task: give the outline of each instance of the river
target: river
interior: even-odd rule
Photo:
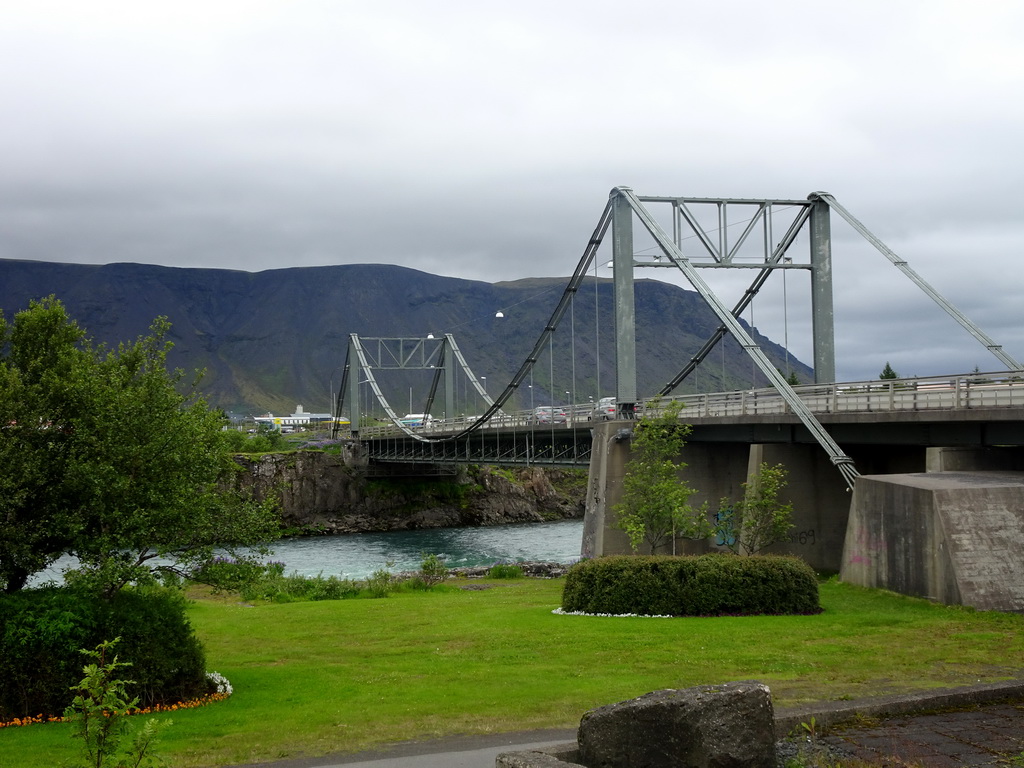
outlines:
[[[298,538],[283,540],[275,544],[272,560],[284,562],[286,573],[297,572],[303,575],[335,575],[355,579],[364,578],[380,568],[395,572],[417,570],[425,554],[436,554],[443,557],[448,567],[489,565],[499,562],[548,561],[570,563],[580,558],[583,522],[578,520],[479,527],[442,528]]]
[[[497,562],[541,561],[571,563],[579,559],[582,540],[583,520],[574,520],[479,527],[442,528],[282,539],[273,545],[273,554],[266,559],[285,563],[285,573],[296,572],[303,575],[332,575],[360,580],[380,569],[396,572],[417,570],[425,554],[435,554],[443,557],[448,567],[491,565]],[[62,558],[32,579],[31,584],[40,584],[49,580],[60,580],[62,569],[73,562],[68,558]]]

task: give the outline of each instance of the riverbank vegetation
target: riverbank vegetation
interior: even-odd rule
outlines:
[[[819,585],[823,612],[818,615],[658,619],[567,616],[551,613],[560,603],[564,580],[449,580],[445,589],[395,593],[387,599],[284,603],[245,603],[232,596],[193,591],[189,617],[206,646],[209,665],[230,679],[235,693],[226,701],[173,714],[174,727],[163,732],[160,750],[176,768],[222,765],[360,750],[400,740],[550,727],[574,728],[585,710],[661,688],[755,678],[770,685],[777,707],[995,680],[1018,676],[1024,651],[1024,616],[974,611],[829,581]],[[0,767],[48,768],[72,757],[76,748],[64,723],[0,729]]]

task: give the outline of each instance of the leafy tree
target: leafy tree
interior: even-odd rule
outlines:
[[[213,556],[214,548],[247,548],[275,538],[278,524],[271,504],[258,504],[222,489],[221,480],[233,469],[220,418],[197,393],[198,379],[187,380],[183,371],[166,368],[168,321],[157,317],[148,335],[113,349],[93,345],[55,297],[48,297],[16,315],[10,327],[0,326],[0,423],[5,433],[0,449],[0,588],[10,592],[24,587],[28,577],[66,553],[78,557],[82,566],[71,579],[109,595],[130,581],[148,578],[154,569],[185,569]],[[156,557],[169,558],[173,565],[152,566]]]
[[[262,439],[261,445],[265,444],[270,447],[261,449],[264,451],[270,451],[277,450],[283,447],[285,443],[284,436],[276,426],[263,423],[260,423],[257,428],[257,432],[256,437],[252,440]],[[257,452],[254,448],[249,448],[249,452]]]
[[[800,382],[796,372],[791,370],[787,375],[781,369],[777,367],[776,369],[778,373],[784,377],[787,383],[791,386],[796,386],[800,385]]]
[[[900,378],[900,375],[893,369],[888,361],[887,361],[884,368],[878,377],[883,380],[894,379]]]
[[[754,554],[775,543],[786,540],[792,527],[793,504],[780,502],[779,494],[787,484],[787,472],[781,463],[773,466],[762,462],[757,474],[741,485],[744,490],[743,498],[733,504],[728,498],[721,499],[715,532],[717,540],[735,553]]]
[[[284,436],[274,427],[262,423],[258,425],[256,434],[249,434],[236,430],[228,430],[224,432],[224,437],[231,451],[238,453],[256,453],[269,452],[281,449],[285,444]]]
[[[677,459],[692,428],[677,421],[683,403],[673,402],[666,407],[660,416],[641,419],[634,430],[632,445],[632,456],[627,465],[623,485],[622,501],[615,506],[619,526],[625,531],[635,553],[645,541],[652,555],[660,545],[678,537],[700,539],[710,535],[711,528],[706,516],[706,505],[696,508],[688,503],[695,490],[678,475],[687,465]]]
[[[21,588],[32,574],[46,567],[72,544],[76,522],[63,498],[63,490],[54,479],[62,476],[70,460],[72,437],[68,419],[83,406],[81,386],[87,353],[80,347],[84,335],[57,302],[47,300],[16,316],[14,324],[9,327],[0,313],[0,504],[0,587],[12,592]]]

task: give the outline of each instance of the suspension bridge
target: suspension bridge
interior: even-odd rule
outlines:
[[[640,413],[656,413],[675,396],[686,402],[681,417],[697,426],[693,440],[729,432],[749,442],[814,442],[851,490],[860,471],[850,451],[840,446],[853,435],[858,445],[897,441],[900,433],[921,441],[921,430],[893,430],[891,424],[932,424],[928,445],[964,445],[1020,444],[1015,432],[1022,407],[1024,367],[925,280],[828,193],[814,192],[805,199],[748,199],[642,196],[625,186],[613,189],[577,264],[532,347],[508,382],[492,398],[483,376],[476,376],[451,333],[411,338],[364,338],[351,334],[334,413],[349,412],[352,439],[360,442],[371,462],[434,464],[479,463],[589,465],[593,458],[594,402],[576,402],[577,380],[575,303],[592,268],[596,274],[601,246],[610,239],[613,294],[614,419],[619,437],[629,434],[629,425]],[[998,371],[932,379],[836,383],[831,216],[834,212],[997,359]],[[717,326],[698,349],[688,351],[676,374],[651,397],[639,396],[634,272],[647,267],[672,269],[682,274],[717,319]],[[800,269],[809,274],[814,385],[797,387],[759,343],[741,317],[774,274]],[[767,387],[729,392],[674,394],[729,338],[740,347]],[[429,370],[431,383],[424,399],[409,398],[409,412],[403,417],[386,396],[380,379],[388,370]],[[701,275],[706,270],[745,270],[752,277],[739,298],[730,308]],[[555,358],[557,348],[561,368],[568,352],[572,373],[561,398],[552,372],[546,371],[547,406],[534,407],[534,374]],[[472,394],[483,410],[474,415],[456,407],[459,391]],[[366,420],[363,393],[369,392],[383,419]],[[639,227],[648,247],[638,250],[634,230]],[[806,251],[795,247],[805,233]],[[530,408],[523,409],[524,393],[529,392]]]
[[[534,344],[508,382],[492,398],[483,376],[476,376],[451,333],[418,338],[366,339],[351,335],[335,414],[349,408],[352,437],[372,467],[441,468],[466,463],[588,465],[589,475],[581,553],[586,557],[626,552],[629,544],[616,522],[635,418],[657,413],[676,396],[686,404],[679,418],[694,427],[682,454],[697,504],[731,498],[764,463],[785,465],[788,475],[787,499],[795,509],[790,540],[775,549],[800,556],[818,570],[839,571],[845,581],[982,608],[1024,611],[1024,428],[1024,367],[826,192],[811,193],[806,200],[755,200],[642,196],[620,186],[613,189],[575,269]],[[837,214],[997,360],[996,370],[940,377],[836,383],[831,216]],[[668,268],[682,274],[716,319],[714,329],[697,349],[680,351],[679,372],[654,393],[637,376],[638,335],[634,270],[643,267]],[[796,387],[786,362],[773,357],[741,317],[774,274],[804,269],[809,276],[814,383]],[[611,241],[613,316],[614,395],[609,408],[577,398],[577,303],[606,237]],[[707,365],[711,352],[730,342],[746,356],[762,384],[725,391],[680,393],[680,384]],[[386,370],[430,370],[432,380],[421,412],[402,415],[389,403],[378,377]],[[708,270],[748,270],[749,284],[729,307],[701,276]],[[721,548],[724,542],[673,540],[665,551],[697,553]],[[362,419],[360,393],[365,386],[386,418],[375,423]],[[460,389],[482,405],[479,415],[458,407]],[[565,390],[555,385],[555,358],[570,375]],[[534,407],[538,365],[547,401]],[[600,363],[592,391],[601,398]],[[649,247],[637,248],[635,228]],[[674,349],[671,332],[661,342]],[[806,253],[793,246],[806,240]]]
[[[1024,611],[1024,427],[1024,367],[827,193],[814,192],[804,200],[756,200],[641,196],[625,186],[613,189],[575,269],[530,350],[508,382],[491,398],[484,377],[475,375],[452,334],[427,334],[421,338],[365,339],[351,335],[335,414],[349,408],[352,438],[370,466],[438,468],[468,463],[589,466],[582,555],[593,556],[626,552],[629,544],[616,522],[635,418],[660,412],[675,397],[685,402],[679,419],[693,426],[682,454],[697,504],[731,498],[764,463],[785,465],[788,475],[787,499],[795,509],[790,540],[775,549],[800,556],[818,570],[839,571],[845,581],[981,608]],[[836,383],[831,216],[837,214],[997,360],[996,370],[937,377]],[[638,379],[634,270],[643,267],[668,268],[682,274],[716,319],[704,343],[681,353],[677,374],[655,391]],[[786,359],[773,358],[741,317],[774,274],[792,270],[809,274],[814,383],[797,387]],[[611,241],[613,316],[614,397],[601,401],[600,362],[586,403],[577,398],[577,372],[586,364],[577,350],[577,303],[606,237]],[[681,393],[680,385],[708,364],[712,350],[723,349],[729,341],[749,359],[762,384],[725,391]],[[431,383],[421,410],[401,416],[389,402],[379,380],[386,370],[429,370]],[[729,307],[700,274],[708,270],[745,270],[750,279],[738,300]],[[725,542],[672,540],[665,551],[698,553],[721,548]],[[386,419],[364,420],[360,396],[365,387]],[[566,388],[555,386],[555,358],[570,374]],[[467,393],[482,407],[478,415],[465,407]],[[595,344],[602,325],[595,300]],[[669,331],[661,341],[672,349],[675,338]],[[534,401],[538,389],[547,396],[538,408]],[[649,247],[637,248],[636,228]],[[538,371],[545,386],[534,388]]]

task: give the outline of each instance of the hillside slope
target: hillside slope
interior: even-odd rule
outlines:
[[[0,259],[0,308],[8,318],[34,300],[54,293],[96,341],[114,343],[144,334],[155,316],[164,315],[172,322],[172,364],[187,370],[206,369],[202,387],[212,404],[237,413],[290,413],[299,402],[309,411],[329,411],[330,393],[338,388],[349,335],[389,337],[452,333],[477,376],[487,376],[487,388],[493,395],[511,378],[533,346],[563,290],[567,279],[535,278],[493,284],[439,276],[392,265],[346,265],[272,270],[256,273],[215,269],[187,269],[135,264],[85,265]],[[564,402],[567,389],[580,400],[614,393],[613,301],[611,280],[590,278],[579,292],[549,354],[534,369],[533,403]],[[652,395],[671,378],[719,323],[695,292],[648,279],[636,283],[638,374],[641,395]],[[750,387],[751,362],[731,340],[697,376],[700,391]],[[418,410],[428,388],[429,372],[396,371],[379,376],[397,411]],[[473,413],[481,407],[460,382],[458,410]],[[768,356],[782,365],[784,349],[758,336]],[[810,381],[810,368],[790,360],[801,381]],[[529,395],[522,389],[517,407],[529,407]]]

